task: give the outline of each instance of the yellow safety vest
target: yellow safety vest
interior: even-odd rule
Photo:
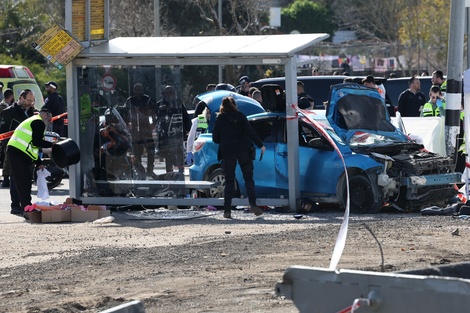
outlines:
[[[428,102],[424,104],[422,111],[422,116],[424,117],[437,116],[441,116],[439,106],[435,105],[434,105],[430,102]],[[442,100],[442,109],[445,110],[446,106],[446,102]]]
[[[197,127],[195,136],[196,140],[198,138],[200,134],[205,133],[208,127],[207,119],[206,118],[204,113],[203,113],[197,116]]]
[[[15,130],[11,138],[8,143],[8,146],[12,146],[18,149],[31,157],[31,159],[35,161],[39,158],[39,148],[32,145],[32,130],[31,123],[34,121],[39,120],[43,121],[39,115],[35,115],[23,121]]]

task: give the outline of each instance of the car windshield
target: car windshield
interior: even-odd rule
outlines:
[[[326,131],[335,142],[336,140],[336,143],[341,145],[345,145],[345,142],[335,133],[333,129],[329,128],[328,128],[324,130],[326,130]]]
[[[395,138],[390,137],[380,134],[376,134],[365,132],[356,132],[351,138],[349,142],[351,147],[379,145],[388,145],[398,143],[405,143],[402,141],[400,141]]]
[[[316,120],[318,119],[310,114],[310,118],[314,118],[317,122],[319,122],[322,127],[324,131],[326,131],[329,135],[336,143],[341,145],[345,145],[345,143],[335,132],[329,125],[328,121],[325,119]],[[304,126],[308,125],[308,127],[304,127],[303,130],[305,132],[313,132],[314,127],[311,123],[307,118],[302,118],[303,122],[305,123]],[[312,139],[313,138],[317,136],[311,135]],[[308,135],[307,133],[307,137],[309,137]]]

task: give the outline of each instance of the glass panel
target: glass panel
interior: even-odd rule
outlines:
[[[183,186],[167,187],[157,181],[184,181],[185,159],[184,141],[192,125],[185,103],[192,105],[193,98],[204,90],[196,91],[194,95],[186,91],[185,99],[179,95],[183,94],[182,86],[182,70],[178,67],[119,67],[98,66],[77,68],[80,132],[82,191],[83,196],[130,197],[185,196],[187,192]]]

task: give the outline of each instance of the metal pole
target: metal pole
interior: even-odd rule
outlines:
[[[466,59],[467,63],[465,68],[470,68],[470,41],[467,39],[470,38],[470,19],[469,21],[470,15],[470,8],[468,7],[468,3],[466,3],[466,11],[465,9],[466,15],[466,20],[465,18],[466,26],[467,44],[467,48]]]
[[[463,174],[465,181],[465,199],[469,200],[470,196],[470,189],[469,191],[470,185],[469,186],[470,170],[470,131],[465,131],[465,152],[467,155],[465,158],[465,168]],[[468,85],[464,85],[464,109],[465,113],[464,120],[464,129],[469,129],[465,126],[470,125],[470,85],[466,84]],[[470,81],[470,69],[467,69],[464,73],[464,81]]]
[[[154,0],[154,35],[155,37],[159,37],[160,35],[160,1],[158,0]]]
[[[287,142],[288,179],[289,195],[289,210],[295,213],[300,205],[300,188],[299,165],[299,148],[298,150],[299,136],[297,114],[291,105],[297,102],[297,82],[296,61],[295,57],[291,57],[285,65],[285,79],[286,103],[287,135],[289,139]]]
[[[457,137],[459,133],[460,127],[461,97],[462,89],[463,59],[464,36],[465,20],[465,6],[464,1],[458,0],[452,0],[451,5],[449,35],[447,70],[446,114],[445,119],[446,153],[449,156],[456,156],[456,151]]]
[[[222,26],[222,0],[218,0],[218,15],[219,27],[221,30]],[[218,65],[218,82],[221,83],[223,82],[223,75],[222,68],[224,68],[220,65]]]

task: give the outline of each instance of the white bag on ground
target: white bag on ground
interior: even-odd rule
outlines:
[[[50,176],[51,174],[48,170],[44,168],[45,169],[39,170],[37,172],[37,198],[44,200],[49,199],[49,193],[48,191],[46,177]]]

